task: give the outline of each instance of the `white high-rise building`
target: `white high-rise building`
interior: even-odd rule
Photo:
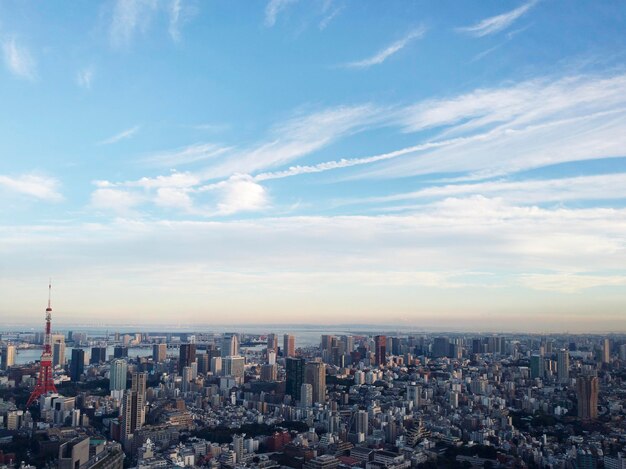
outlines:
[[[122,399],[124,392],[127,388],[127,375],[128,367],[126,361],[122,359],[116,359],[111,362],[110,374],[109,378],[110,380],[109,389],[110,387],[111,396],[117,399]]]
[[[0,369],[5,370],[15,365],[15,345],[8,344],[0,350],[1,357],[0,360]]]
[[[225,334],[222,340],[221,355],[223,358],[231,356],[235,356],[239,355],[239,340],[237,334]]]

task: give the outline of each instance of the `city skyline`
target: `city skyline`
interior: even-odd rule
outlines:
[[[0,4],[0,121],[1,281],[0,310],[4,323],[41,328],[48,277],[53,276],[53,325],[190,325],[199,327],[273,325],[393,325],[408,329],[553,332],[623,332],[626,297],[626,71],[625,67],[626,11],[618,1],[595,4],[538,1],[474,2],[461,9],[456,2],[429,3],[272,0],[252,3],[121,1],[77,4],[70,16],[51,5],[11,1]]]

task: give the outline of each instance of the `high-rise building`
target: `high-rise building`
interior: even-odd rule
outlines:
[[[225,334],[222,340],[221,355],[222,357],[235,356],[239,355],[239,339],[237,334]]]
[[[272,351],[276,353],[278,352],[278,338],[276,334],[273,333],[269,333],[267,337],[267,352]],[[284,354],[284,349],[283,352]]]
[[[128,347],[124,346],[115,346],[114,349],[114,358],[127,358],[128,356]]]
[[[326,399],[326,364],[319,362],[310,362],[305,364],[305,382],[312,386],[312,403],[324,403]]]
[[[313,400],[313,389],[312,385],[304,382],[301,386],[300,395],[300,406],[304,408],[308,408],[312,406]]]
[[[294,357],[295,355],[295,336],[290,334],[284,334],[283,347],[283,355],[286,357]]]
[[[5,345],[0,351],[1,355],[0,362],[0,369],[5,370],[15,365],[15,346],[10,344]]]
[[[379,366],[386,364],[386,336],[380,335],[374,336],[375,352],[375,365]]]
[[[182,375],[182,392],[189,392],[191,389],[191,383],[193,376],[192,368],[189,366],[185,366],[182,370],[181,377]]]
[[[146,373],[133,373],[131,389],[125,393],[123,401],[121,418],[122,440],[127,445],[132,439],[133,435],[136,430],[142,427],[145,422],[145,406],[146,384],[147,377]]]
[[[196,359],[196,344],[190,343],[185,344],[181,344],[179,348],[179,370],[181,370],[185,367],[191,367],[191,365]]]
[[[368,434],[368,415],[367,411],[363,410],[359,410],[356,415],[355,422],[355,427],[356,433],[362,433],[366,435]]]
[[[109,380],[110,378],[109,389],[110,387],[111,396],[116,398],[121,399],[127,387],[127,375],[128,367],[126,361],[122,359],[114,359],[111,363]]]
[[[609,338],[605,338],[603,341],[602,350],[602,363],[606,364],[610,363],[610,342]]]
[[[544,378],[544,358],[539,355],[533,355],[530,359],[530,368],[531,378]]]
[[[582,375],[577,378],[576,382],[578,409],[578,417],[583,420],[592,420],[597,418],[598,410],[597,411],[599,389],[599,385],[597,376]]]
[[[52,349],[53,355],[53,359],[52,361],[53,367],[60,366],[64,366],[66,362],[65,356],[66,350],[65,340],[64,336],[60,335],[53,339],[53,344]]]
[[[261,370],[260,377],[261,381],[270,382],[276,381],[277,377],[277,364],[264,364],[261,366]]]
[[[420,404],[421,390],[421,386],[418,386],[415,382],[411,382],[407,387],[407,401],[412,402],[415,407],[418,407]]]
[[[245,365],[245,358],[242,356],[231,356],[223,358],[223,372],[224,376],[231,376],[237,379],[239,383],[243,382]]]
[[[436,337],[433,342],[432,353],[433,357],[438,358],[444,357],[448,357],[450,353],[449,337]]]
[[[206,375],[210,368],[209,361],[209,355],[205,353],[201,353],[196,355],[197,372],[201,374]]]
[[[100,346],[96,347],[92,347],[91,350],[90,361],[88,362],[92,365],[97,365],[106,362],[106,347],[103,347]]]
[[[293,400],[297,401],[300,400],[300,396],[301,386],[304,382],[304,374],[305,360],[301,358],[293,357],[286,358],[286,384],[285,393],[291,396]]]
[[[152,351],[152,357],[154,362],[156,363],[160,363],[165,361],[166,360],[167,352],[167,345],[164,343],[160,343],[156,344],[153,344]]]
[[[562,383],[567,383],[569,379],[569,351],[565,349],[560,349],[557,355],[557,379]]]
[[[245,435],[235,434],[237,435],[233,435],[233,440],[232,444],[234,453],[236,457],[236,462],[238,465],[243,463],[244,448],[244,441]]]
[[[219,357],[215,357],[211,358],[210,367],[211,371],[213,375],[217,376],[222,374],[222,361],[223,361],[222,357],[217,356]]]
[[[80,379],[84,371],[85,353],[84,349],[80,348],[73,348],[72,350],[70,366],[70,377],[71,381],[76,382],[80,381]]]

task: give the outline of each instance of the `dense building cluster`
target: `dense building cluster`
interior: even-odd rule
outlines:
[[[11,467],[108,468],[210,467],[215,469],[292,467],[297,469],[451,467],[626,468],[626,336],[561,335],[380,334],[322,335],[319,346],[298,347],[297,337],[290,334],[133,333],[93,334],[74,332],[52,335],[54,381],[58,392],[41,396],[33,407],[24,406],[37,380],[37,363],[15,363],[20,352],[42,344],[39,334],[13,332],[2,334],[0,386],[0,467]]]

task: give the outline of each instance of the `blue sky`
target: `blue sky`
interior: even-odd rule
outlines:
[[[626,287],[626,10],[623,2],[497,1],[378,2],[337,0],[274,0],[266,1],[118,0],[106,2],[79,1],[67,12],[54,2],[4,1],[0,4],[0,282],[0,310],[10,323],[39,320],[48,276],[54,277],[55,303],[61,323],[147,324],[359,323],[451,328],[559,330],[623,330]]]

